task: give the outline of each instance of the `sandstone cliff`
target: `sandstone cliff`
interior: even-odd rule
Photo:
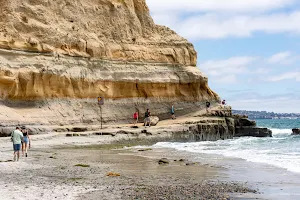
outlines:
[[[103,111],[104,121],[114,121],[127,120],[137,108],[141,113],[148,106],[154,115],[158,115],[162,118],[168,116],[171,103],[175,103],[177,113],[182,114],[188,113],[204,107],[204,102],[208,99],[213,102],[218,100],[218,96],[208,87],[207,79],[196,66],[197,56],[192,44],[168,28],[154,24],[144,0],[59,0],[55,1],[47,0],[16,0],[8,1],[0,0],[0,106],[1,110],[0,119],[3,124],[21,123],[48,124],[60,123],[65,124],[82,122],[91,123],[99,120],[99,112],[95,97],[100,96],[105,97],[106,101]]]

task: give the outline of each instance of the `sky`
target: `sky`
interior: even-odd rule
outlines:
[[[300,113],[300,0],[294,0],[177,0],[146,0],[153,18],[156,24],[168,26],[193,44],[198,54],[198,60],[197,67],[208,76],[209,86],[231,105],[234,109],[247,110],[271,111],[284,113],[289,112]]]

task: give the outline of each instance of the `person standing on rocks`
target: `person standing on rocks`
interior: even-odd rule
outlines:
[[[133,116],[134,120],[134,126],[138,123],[138,119],[139,115],[138,111],[136,111]]]
[[[151,121],[150,116],[151,114],[148,108],[145,113],[145,117],[144,122],[145,127],[146,127],[148,123],[149,127],[151,126]]]
[[[30,150],[31,143],[28,131],[24,125],[23,127],[22,125],[21,130],[23,134],[22,150],[22,154],[24,158],[24,152],[26,157],[28,156],[27,152],[29,148]]]
[[[210,106],[210,102],[208,100],[206,103],[206,112],[209,113]]]
[[[174,106],[172,103],[171,110],[171,117],[172,119],[176,119],[175,115],[175,111]]]
[[[13,161],[19,161],[20,153],[21,143],[23,140],[23,133],[21,132],[19,127],[16,127],[16,130],[13,131],[11,135],[11,139],[13,143],[13,147],[14,153]]]
[[[223,100],[222,103],[222,104],[225,108],[226,102],[226,100]]]

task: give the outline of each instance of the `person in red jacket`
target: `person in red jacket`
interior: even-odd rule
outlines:
[[[138,123],[138,119],[139,115],[137,110],[133,115],[134,121],[134,126]]]

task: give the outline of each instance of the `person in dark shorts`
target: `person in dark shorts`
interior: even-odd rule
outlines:
[[[151,121],[150,116],[151,114],[148,108],[145,113],[145,117],[144,122],[145,127],[146,127],[148,123],[149,127],[151,126]]]
[[[208,114],[210,107],[210,102],[208,100],[206,103],[206,111]]]
[[[19,161],[21,145],[21,143],[23,140],[23,133],[21,132],[19,127],[15,127],[17,128],[12,132],[11,137],[11,141],[12,139],[13,145],[14,155],[13,160],[16,161],[16,160]]]

